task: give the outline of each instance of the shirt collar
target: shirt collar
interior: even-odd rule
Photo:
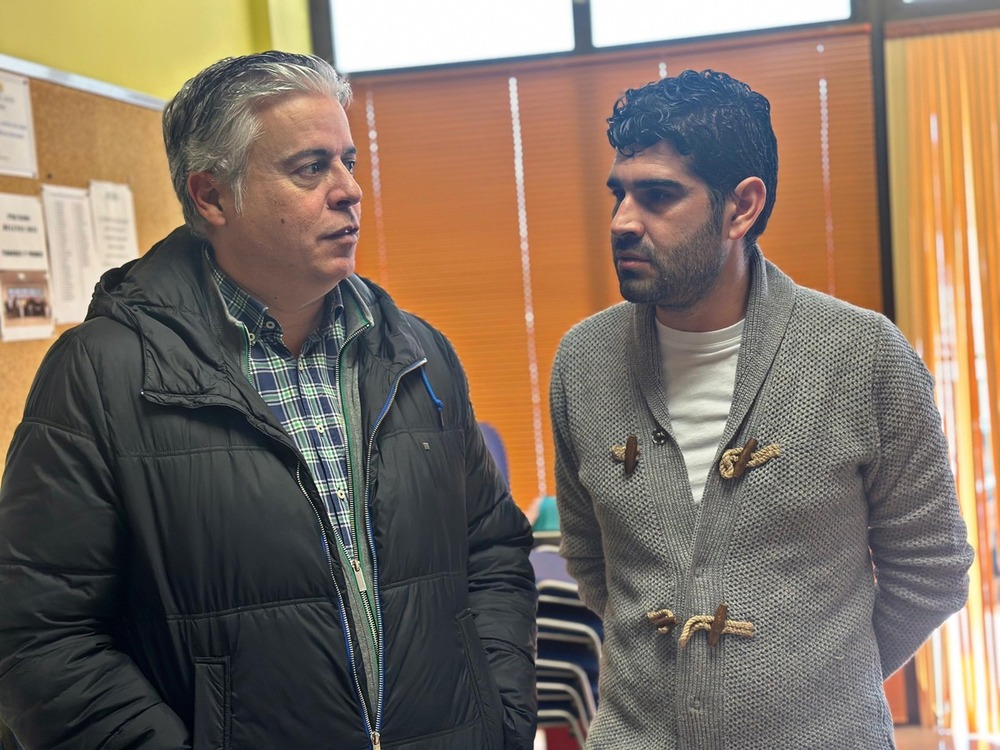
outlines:
[[[237,321],[243,324],[254,337],[260,337],[264,331],[266,335],[281,336],[280,323],[268,313],[268,307],[240,287],[217,266],[211,246],[205,246],[205,256],[223,301],[230,315]],[[324,301],[324,311],[321,324],[317,332],[322,336],[331,333],[339,317],[343,315],[344,304],[339,284],[327,294]]]

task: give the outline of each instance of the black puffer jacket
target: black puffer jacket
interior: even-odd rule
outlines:
[[[138,261],[104,275],[86,322],[60,337],[41,367],[10,449],[0,499],[0,714],[29,749],[196,748],[361,750],[373,744],[358,696],[366,689],[358,655],[348,659],[343,572],[327,551],[333,533],[300,455],[243,373],[244,341],[209,283],[199,241],[180,228]],[[531,748],[535,710],[533,657],[535,596],[528,524],[512,501],[476,427],[461,366],[445,338],[420,320],[397,309],[385,293],[353,276],[348,282],[365,297],[375,322],[355,343],[361,397],[363,438],[384,645],[384,699],[381,711],[382,749]]]

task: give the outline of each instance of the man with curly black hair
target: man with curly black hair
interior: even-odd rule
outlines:
[[[586,744],[591,749],[642,747],[740,750],[893,748],[893,727],[882,684],[966,598],[972,552],[958,507],[948,453],[929,373],[895,326],[883,316],[797,285],[764,257],[758,243],[775,203],[778,150],[766,97],[724,73],[688,71],[625,93],[607,122],[614,160],[607,183],[614,199],[610,244],[624,302],[579,323],[562,339],[550,387],[563,552],[585,603],[604,618],[600,704]]]

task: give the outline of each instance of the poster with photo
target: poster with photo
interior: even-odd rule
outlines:
[[[7,341],[47,338],[54,334],[54,320],[48,276],[48,266],[41,200],[34,196],[0,194],[0,339]]]

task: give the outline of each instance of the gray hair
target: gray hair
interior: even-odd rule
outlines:
[[[237,212],[241,209],[243,186],[250,148],[262,131],[256,110],[265,99],[299,92],[325,94],[347,107],[351,98],[350,85],[330,64],[317,56],[269,51],[238,57],[226,58],[210,66],[185,83],[163,112],[163,134],[173,186],[182,206],[185,222],[198,236],[205,236],[206,225],[187,189],[187,178],[193,172],[209,172],[233,190]]]

